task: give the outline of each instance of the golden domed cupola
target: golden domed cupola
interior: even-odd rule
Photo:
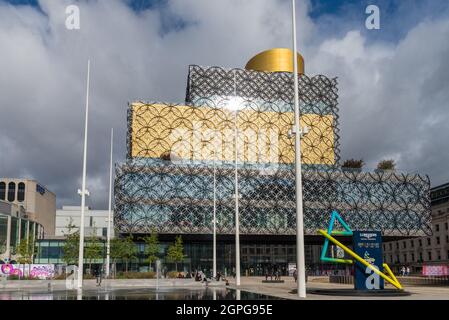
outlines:
[[[246,70],[250,70],[266,72],[294,72],[293,59],[293,50],[286,48],[274,48],[262,52],[256,55],[248,61],[245,67]],[[297,53],[298,69],[298,74],[304,74],[304,60],[301,54]]]

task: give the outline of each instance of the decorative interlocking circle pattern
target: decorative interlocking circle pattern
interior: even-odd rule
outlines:
[[[337,209],[354,230],[382,230],[384,235],[395,236],[431,234],[430,225],[428,189],[429,180],[420,176],[394,173],[377,173],[349,172],[333,169],[331,170],[303,170],[305,234],[316,234],[317,229],[326,227],[331,211]],[[162,233],[212,233],[214,168],[204,164],[174,164],[169,161],[149,159],[129,160],[125,165],[118,167],[116,183],[116,222],[120,230],[127,233],[148,233],[154,227]],[[295,234],[295,184],[293,168],[282,168],[271,174],[266,174],[263,169],[249,168],[244,166],[239,169],[239,194],[240,230],[242,234]],[[230,234],[235,231],[234,168],[228,164],[215,169],[217,224],[219,233]]]
[[[190,65],[187,89],[186,103],[182,105],[140,102],[131,104],[128,110],[128,161],[116,167],[115,194],[115,222],[121,233],[149,233],[153,227],[161,233],[211,233],[214,202],[214,176],[218,233],[233,234],[235,225],[234,168],[236,143],[237,149],[240,230],[242,234],[273,235],[294,235],[296,230],[295,206],[294,145],[289,132],[293,124],[293,79],[290,73],[265,73],[238,69],[206,68]],[[430,233],[430,215],[429,180],[427,176],[411,175],[394,172],[364,172],[342,171],[338,164],[340,159],[336,79],[329,79],[321,75],[311,78],[301,75],[299,83],[301,106],[301,126],[309,129],[302,140],[305,234],[316,234],[317,228],[325,228],[331,211],[336,209],[354,230],[381,230],[388,236],[419,236]]]

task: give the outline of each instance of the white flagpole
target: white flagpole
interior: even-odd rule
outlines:
[[[77,192],[81,195],[81,214],[79,236],[80,234],[79,247],[78,275],[78,289],[82,289],[83,279],[83,273],[84,251],[84,229],[85,207],[85,197],[89,195],[89,193],[86,189],[86,177],[87,155],[88,123],[89,101],[90,74],[90,60],[88,60],[87,81],[86,99],[85,120],[84,145],[83,164],[82,189]]]
[[[297,287],[298,297],[302,298],[306,298],[305,264],[305,255],[303,211],[302,179],[301,162],[301,139],[300,116],[299,103],[298,80],[297,46],[296,31],[295,0],[292,0],[292,16],[293,38],[294,82],[294,99],[295,121],[295,169],[296,191],[296,216],[297,224],[296,222],[297,244],[296,242],[297,250]]]
[[[213,189],[214,187],[213,194],[213,276],[215,280],[217,276],[217,242],[216,221],[216,163],[215,152],[214,154],[214,162],[213,183]]]
[[[107,235],[107,246],[106,267],[106,277],[110,277],[110,249],[111,231],[112,209],[112,194],[113,172],[113,139],[114,133],[112,127],[111,132],[111,137],[110,158],[110,167],[109,188],[109,199],[108,214]]]

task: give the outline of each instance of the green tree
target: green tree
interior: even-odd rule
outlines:
[[[342,164],[342,168],[357,169],[362,169],[365,163],[364,163],[363,159],[349,159],[343,162],[345,163]]]
[[[110,257],[114,266],[114,270],[116,270],[116,265],[118,260],[122,259],[123,255],[122,250],[123,252],[123,243],[122,239],[118,238],[112,238],[110,244]]]
[[[159,243],[158,236],[155,230],[153,229],[150,236],[143,238],[144,241],[146,246],[145,245],[145,250],[144,252],[147,257],[145,261],[149,264],[149,267],[151,267],[151,264],[156,262],[158,258],[159,248],[160,248]],[[156,271],[156,267],[155,265],[155,269]]]
[[[170,262],[175,263],[175,268],[178,272],[177,263],[184,261],[184,250],[183,241],[181,236],[177,236],[174,244],[170,245],[167,250],[167,260]]]
[[[137,248],[135,244],[134,243],[132,235],[131,234],[127,237],[120,240],[122,240],[122,245],[121,243],[122,249],[121,248],[122,259],[126,261],[125,262],[126,266],[125,271],[128,272],[128,265],[130,261],[137,258]]]
[[[27,239],[22,239],[16,249],[16,252],[18,256],[17,260],[19,264],[31,264],[32,262],[32,257],[34,253],[34,243],[31,236]]]
[[[395,161],[392,159],[388,160],[383,160],[378,163],[377,168],[379,170],[395,170],[396,166]]]
[[[100,241],[97,237],[90,237],[87,241],[86,243],[84,253],[85,251],[85,257],[89,262],[89,269],[91,273],[92,267],[92,262],[94,261],[102,258],[103,251],[103,247]]]
[[[73,223],[73,219],[70,217],[70,221],[67,227],[68,231],[67,233],[64,233],[66,240],[63,247],[63,254],[62,258],[64,262],[68,265],[78,264],[79,248],[79,231],[77,227]]]

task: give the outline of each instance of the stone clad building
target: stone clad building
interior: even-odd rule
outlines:
[[[432,235],[421,237],[389,242],[384,244],[384,258],[387,263],[394,266],[396,270],[401,268],[401,266],[409,266],[414,273],[420,273],[423,265],[447,265],[449,268],[449,182],[431,189]]]

